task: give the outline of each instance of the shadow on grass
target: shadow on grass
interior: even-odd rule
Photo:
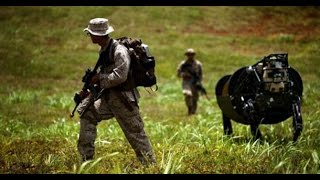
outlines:
[[[272,144],[281,146],[291,144],[295,144],[300,141],[294,142],[292,139],[292,137],[274,137],[276,136],[266,134],[260,139],[256,139],[251,136],[237,136],[233,135],[229,136],[224,136],[224,138],[226,138],[234,143],[239,144],[258,143],[262,145],[265,144]]]

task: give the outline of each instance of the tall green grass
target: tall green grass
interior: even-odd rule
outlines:
[[[0,107],[0,173],[124,173],[128,174],[145,173],[269,173],[320,173],[319,159],[320,95],[319,70],[320,12],[318,7],[0,7],[0,14],[0,43],[0,97],[2,105]],[[86,68],[93,66],[97,58],[98,47],[92,44],[82,31],[92,17],[108,17],[115,30],[113,37],[127,36],[139,37],[150,46],[152,54],[157,58],[156,71],[158,78],[159,91],[149,93],[143,88],[139,88],[142,97],[140,101],[140,110],[145,123],[145,129],[150,139],[156,156],[157,164],[152,166],[144,167],[137,161],[133,151],[115,120],[103,121],[98,125],[98,135],[96,141],[96,159],[82,164],[77,149],[77,141],[79,129],[79,117],[70,120],[68,116],[74,105],[72,99],[75,92],[81,88],[81,78]],[[214,88],[216,83],[223,75],[232,73],[241,67],[252,64],[264,56],[275,51],[287,51],[289,55],[289,62],[301,75],[304,82],[304,91],[302,113],[304,120],[304,129],[301,137],[297,143],[292,143],[292,119],[273,125],[264,125],[260,127],[264,138],[262,142],[252,140],[250,131],[248,126],[233,122],[234,136],[228,137],[223,135],[221,113],[215,99]],[[181,82],[176,76],[176,67],[183,58],[185,49],[192,47],[198,52],[197,57],[204,65],[204,83],[211,100],[200,97],[198,114],[188,118],[181,90]]]

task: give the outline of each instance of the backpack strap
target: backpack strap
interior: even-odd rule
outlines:
[[[109,58],[111,62],[114,62],[114,56],[116,47],[120,44],[119,43],[117,40],[112,39],[112,43],[111,48],[109,52]]]

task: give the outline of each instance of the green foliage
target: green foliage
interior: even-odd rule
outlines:
[[[134,174],[139,173],[283,173],[320,173],[319,147],[320,107],[319,57],[320,41],[320,12],[318,7],[127,7],[0,7],[0,22],[2,26],[0,30],[0,76],[0,97],[2,105],[0,107],[0,173],[77,173],[81,174],[100,173]],[[115,120],[104,121],[99,124],[96,142],[96,159],[81,164],[77,148],[79,126],[78,115],[73,119],[67,118],[74,105],[73,95],[81,86],[81,78],[86,68],[93,66],[97,58],[98,47],[92,44],[82,31],[91,17],[108,17],[115,30],[111,37],[129,36],[141,38],[150,48],[157,61],[156,72],[158,79],[159,91],[149,93],[142,88],[139,89],[141,94],[140,107],[146,130],[153,146],[157,161],[156,165],[144,167],[138,162],[132,149]],[[222,117],[214,96],[214,88],[217,81],[224,75],[232,73],[239,68],[253,63],[273,51],[285,51],[289,53],[289,63],[301,74],[304,84],[303,108],[304,128],[302,135],[297,143],[292,143],[292,119],[273,125],[262,125],[261,129],[265,141],[252,141],[249,127],[233,122],[234,134],[231,138],[222,134]],[[181,82],[176,76],[177,65],[184,57],[184,50],[191,47],[197,51],[197,57],[204,65],[204,83],[211,100],[200,97],[198,114],[191,117],[186,116],[186,109],[181,91]]]

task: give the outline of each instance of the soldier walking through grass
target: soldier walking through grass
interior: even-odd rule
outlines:
[[[199,61],[195,59],[196,52],[192,49],[190,48],[184,53],[187,57],[187,59],[182,61],[179,65],[177,71],[177,73],[178,77],[182,78],[182,85],[183,91],[182,91],[185,98],[185,102],[188,109],[188,115],[192,115],[196,113],[197,107],[197,102],[199,98],[199,92],[198,85],[201,85],[202,77],[202,65]]]
[[[115,118],[119,124],[131,146],[134,150],[138,159],[144,164],[150,163],[156,163],[150,142],[144,130],[144,124],[140,114],[138,105],[139,93],[136,88],[129,91],[121,89],[121,85],[126,81],[128,75],[130,64],[130,57],[126,48],[115,40],[109,37],[109,33],[114,31],[113,27],[109,26],[108,19],[102,18],[96,18],[89,21],[89,26],[83,30],[91,37],[92,43],[100,45],[99,59],[103,57],[99,72],[91,78],[91,83],[100,85],[101,89],[104,89],[104,92],[98,100],[94,101],[92,93],[83,100],[79,106],[78,111],[80,115],[80,135],[78,141],[78,149],[84,161],[93,159],[95,152],[95,141],[97,134],[97,125],[100,121]]]

